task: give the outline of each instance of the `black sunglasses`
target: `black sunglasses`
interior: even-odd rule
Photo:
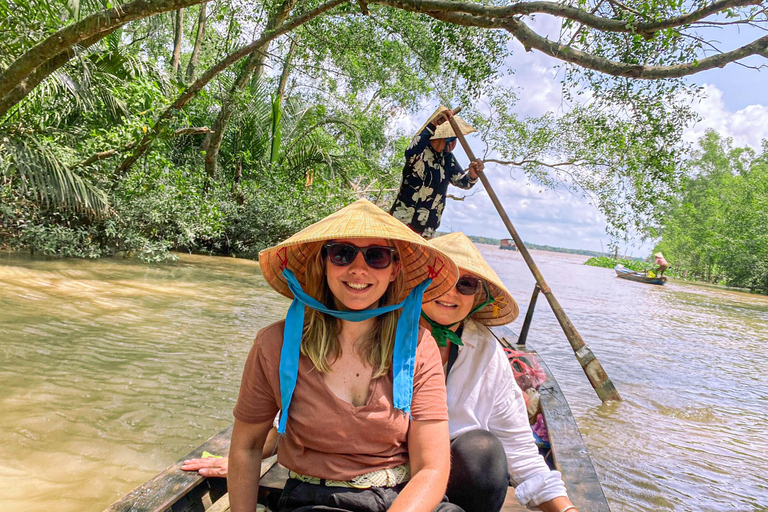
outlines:
[[[456,288],[459,293],[463,295],[468,296],[473,295],[482,289],[482,280],[477,278],[471,277],[460,277],[456,284]]]
[[[361,248],[349,243],[332,242],[324,245],[324,249],[330,262],[337,266],[347,266],[351,264],[356,257],[358,252],[362,252],[365,261],[368,266],[375,269],[383,269],[390,266],[396,253],[395,247],[381,246],[370,246]]]

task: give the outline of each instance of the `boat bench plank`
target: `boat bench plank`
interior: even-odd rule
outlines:
[[[547,365],[537,353],[526,346],[516,345],[517,335],[506,326],[490,327],[490,330],[503,346],[514,350],[528,352],[535,356],[548,377],[539,390],[542,410],[546,423],[556,469],[561,472],[570,500],[581,510],[588,510],[592,512],[611,512],[583,439],[565,397]]]

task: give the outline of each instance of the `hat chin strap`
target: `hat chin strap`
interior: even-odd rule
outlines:
[[[292,271],[286,267],[282,273],[294,298],[286,316],[283,344],[281,351],[279,370],[282,407],[278,429],[278,433],[285,434],[290,404],[297,381],[303,329],[305,306],[342,320],[360,322],[398,309],[403,308],[396,330],[392,365],[393,377],[393,399],[395,407],[409,415],[412,397],[416,347],[418,339],[418,321],[422,303],[423,293],[433,280],[427,279],[412,289],[407,298],[401,303],[372,309],[356,311],[341,311],[330,309],[312,297],[305,293]]]

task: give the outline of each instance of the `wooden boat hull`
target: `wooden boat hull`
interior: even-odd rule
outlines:
[[[649,284],[662,285],[666,284],[667,278],[665,277],[649,277],[644,273],[633,271],[621,265],[617,265],[614,269],[618,277],[627,280]]]
[[[548,377],[539,390],[542,410],[546,421],[555,469],[561,472],[570,499],[580,510],[594,512],[611,512],[591,460],[567,402],[551,372],[539,355],[523,346],[515,344],[517,337],[506,325],[489,329],[503,346],[514,350],[529,352],[538,360]],[[224,512],[229,511],[229,501],[226,492],[226,480],[221,478],[205,478],[194,472],[185,472],[180,469],[185,459],[200,458],[204,451],[220,455],[227,455],[232,426],[221,432],[153,478],[107,508],[104,512]],[[276,455],[262,461],[260,488],[260,502],[269,502],[269,495],[281,491],[288,477],[288,470],[276,462]],[[529,510],[518,503],[514,496],[514,489],[510,487],[501,512],[524,512]]]

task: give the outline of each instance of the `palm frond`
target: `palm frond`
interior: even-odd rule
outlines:
[[[108,201],[106,193],[67,167],[60,159],[48,143],[31,135],[16,135],[6,141],[2,149],[7,152],[11,172],[16,171],[24,187],[48,207],[66,208],[96,216],[105,215],[108,209]]]

